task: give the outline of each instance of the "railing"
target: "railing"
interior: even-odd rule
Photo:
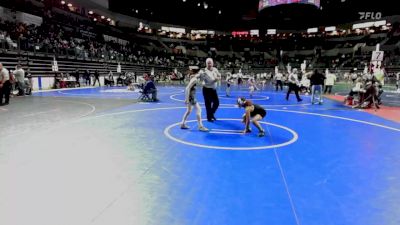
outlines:
[[[54,52],[54,48],[50,48],[46,46],[40,48],[24,43],[24,40],[18,39],[15,46],[4,41],[0,41],[0,52],[16,55],[22,64],[32,68],[32,74],[34,75],[38,74],[42,75],[44,74],[53,76],[55,74],[51,70],[51,63],[54,56],[60,63],[60,72],[71,72],[75,69],[83,70],[88,68],[91,69],[96,69],[105,74],[110,68],[116,72],[117,62],[124,66],[123,70],[142,73],[143,72],[150,72],[153,67],[156,73],[159,72],[172,72],[175,68],[184,74],[188,68],[184,66],[174,65],[167,66],[163,65],[151,65],[144,63],[136,63],[131,58],[121,54],[111,54],[107,51],[95,54],[88,54],[87,50],[71,49],[59,49]],[[243,69],[243,72],[250,73],[255,73],[273,72],[273,66],[260,65],[256,66],[252,65]],[[396,72],[400,71],[400,67],[396,66],[388,69],[392,72]],[[41,56],[45,59],[40,63],[34,61]],[[236,67],[225,70],[231,73],[232,69],[237,71],[239,68]],[[353,68],[339,68],[343,71],[348,71]],[[78,63],[82,61],[82,65]],[[323,70],[326,68],[318,68]]]

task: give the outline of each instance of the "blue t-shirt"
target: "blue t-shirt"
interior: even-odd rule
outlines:
[[[147,92],[153,89],[156,89],[155,85],[153,81],[150,80],[145,83],[144,92]]]

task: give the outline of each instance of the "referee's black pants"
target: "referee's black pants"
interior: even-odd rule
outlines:
[[[289,88],[286,95],[286,100],[289,100],[289,96],[292,91],[294,91],[297,99],[297,101],[301,101],[302,100],[299,95],[299,88],[296,84],[292,83],[289,83]]]
[[[203,96],[204,98],[207,115],[207,119],[211,121],[214,117],[215,119],[214,115],[217,110],[219,106],[219,100],[218,95],[216,90],[212,88],[209,88],[203,87]]]
[[[283,84],[281,80],[277,80],[276,83],[276,91],[278,91],[278,87],[280,87],[281,92],[283,89]]]

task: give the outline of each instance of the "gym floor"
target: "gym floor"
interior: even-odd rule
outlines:
[[[179,124],[185,111],[183,87],[175,86],[159,87],[159,103],[137,103],[138,93],[127,91],[125,87],[60,90],[37,93],[30,97],[13,98],[10,105],[0,108],[0,224],[11,225],[39,224],[44,225],[66,224],[71,225],[89,224],[120,225],[132,224],[171,225],[205,224],[226,225],[262,224],[275,225],[357,225],[400,224],[400,124],[362,111],[351,109],[336,101],[325,99],[324,105],[310,105],[310,96],[303,96],[303,102],[297,103],[293,94],[287,102],[283,93],[268,90],[255,92],[253,102],[264,106],[268,112],[263,124],[268,134],[261,139],[253,126],[253,133],[245,135],[237,133],[244,128],[240,120],[244,110],[234,106],[238,96],[248,97],[248,90],[233,88],[231,97],[226,97],[224,90],[219,90],[221,104],[216,116],[218,120],[213,123],[203,122],[212,131],[204,133],[198,131],[194,111],[189,119],[190,130],[180,130]],[[198,89],[198,101],[202,103],[203,97]]]

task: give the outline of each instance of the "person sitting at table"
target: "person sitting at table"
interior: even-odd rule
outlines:
[[[116,84],[118,86],[120,83],[122,87],[124,84],[124,80],[125,82],[126,77],[124,73],[125,72],[120,72],[122,73],[119,73]]]
[[[150,74],[145,73],[143,77],[144,78],[146,82],[144,84],[143,90],[143,94],[147,95],[151,94],[151,100],[154,101],[160,101],[157,98],[157,89],[153,81],[149,75]]]
[[[108,77],[105,77],[105,86],[113,86],[115,82],[114,81],[114,77],[112,71],[110,70]]]

